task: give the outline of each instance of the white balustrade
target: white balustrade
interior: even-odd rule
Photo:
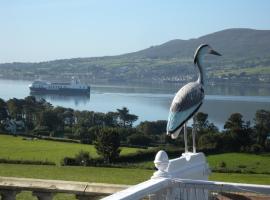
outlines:
[[[211,171],[210,170],[203,153],[190,153],[192,152],[183,153],[181,157],[175,159],[169,160],[165,151],[159,151],[156,156],[154,162],[155,165],[158,170],[153,175],[150,180],[144,182],[126,189],[104,198],[102,200],[135,200],[140,199],[163,200],[169,200],[173,199],[182,200],[207,200],[213,191],[218,192],[238,192],[242,193],[249,192],[251,193],[270,194],[270,186],[264,185],[241,184],[237,183],[231,183],[207,181]]]
[[[212,196],[213,192],[216,192],[217,196],[224,195],[229,192],[246,193],[256,193],[270,195],[270,185],[261,185],[245,184],[208,181],[208,177],[210,172],[206,159],[203,153],[183,153],[181,157],[175,159],[169,160],[168,156],[165,151],[159,151],[156,156],[154,162],[155,165],[158,170],[154,173],[150,180],[141,183],[133,186],[108,184],[88,183],[84,182],[62,181],[51,180],[31,179],[20,178],[0,177],[0,200],[16,200],[16,195],[22,191],[32,191],[33,196],[36,196],[38,200],[52,200],[54,195],[57,193],[63,193],[74,194],[78,200],[96,199],[97,196],[102,196],[111,195],[102,199],[105,200],[135,200],[139,199],[162,200],[169,200],[173,199],[186,200],[205,200]]]

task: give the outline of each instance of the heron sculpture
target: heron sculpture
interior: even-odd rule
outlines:
[[[194,63],[197,67],[199,72],[197,81],[188,83],[181,88],[176,94],[172,102],[170,109],[167,126],[167,135],[170,135],[172,139],[176,139],[184,126],[184,132],[185,152],[188,153],[187,138],[187,124],[188,120],[192,118],[201,106],[203,102],[204,96],[204,68],[202,65],[202,60],[203,56],[207,54],[211,54],[220,56],[222,55],[212,49],[210,45],[206,44],[202,44],[196,49],[194,56]],[[193,142],[193,152],[196,152],[195,141],[195,131],[194,128],[192,132]]]

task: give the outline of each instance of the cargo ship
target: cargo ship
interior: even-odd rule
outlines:
[[[35,94],[71,94],[69,95],[84,94],[89,95],[90,93],[90,87],[89,85],[83,84],[77,79],[76,79],[73,77],[71,81],[72,82],[52,82],[37,80],[33,82],[33,83],[29,85],[30,93]]]

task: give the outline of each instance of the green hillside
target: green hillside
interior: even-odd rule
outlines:
[[[218,58],[209,55],[206,70],[207,80],[211,82],[217,82],[232,81],[242,83],[270,83],[270,75],[269,71],[270,65],[270,30],[236,29],[228,29],[200,37],[195,39],[183,40],[177,39],[136,52],[117,56],[113,56],[86,58],[79,58],[58,60],[38,63],[6,63],[0,64],[0,76],[7,78],[26,79],[32,80],[36,76],[41,76],[45,79],[69,79],[74,75],[79,76],[82,80],[90,82],[110,82],[114,81],[119,82],[136,82],[140,81],[149,82],[176,82],[185,82],[195,77],[196,75],[193,65],[193,55],[195,50],[199,44],[206,43],[210,44],[213,48],[220,52],[223,56]]]

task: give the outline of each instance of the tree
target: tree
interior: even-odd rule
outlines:
[[[116,112],[109,112],[105,114],[104,119],[105,126],[116,127],[117,127],[118,124],[117,123],[118,113]]]
[[[145,121],[140,123],[137,127],[138,130],[146,135],[160,135],[165,133],[166,131],[166,129],[167,121],[163,120],[157,120],[159,121],[148,122],[150,121]]]
[[[37,116],[36,116],[38,112],[38,103],[35,97],[33,96],[29,96],[25,98],[23,102],[23,113],[26,126],[27,129],[30,130],[34,128],[34,123],[36,122]]]
[[[194,124],[198,125],[197,126],[197,128],[201,129],[206,128],[209,123],[208,120],[208,114],[202,112],[198,112],[193,118]]]
[[[256,142],[261,145],[261,146],[265,148],[266,146],[267,137],[270,135],[270,111],[263,110],[259,110],[256,112],[255,119],[255,124],[254,129],[255,127],[256,140],[257,140]]]
[[[202,112],[198,112],[193,118],[193,128],[196,128],[197,132],[197,133],[199,136],[204,134],[211,133],[216,133],[218,132],[218,128],[212,123],[209,123],[208,118],[208,114]]]
[[[248,122],[244,122],[243,120],[243,116],[239,113],[233,113],[225,123],[224,127],[226,131],[230,136],[231,137],[231,141],[230,146],[231,146],[231,150],[237,150],[244,149],[251,144],[251,135],[252,131],[250,127],[250,123]]]
[[[14,119],[22,119],[23,104],[23,100],[18,99],[14,98],[12,99],[11,99],[7,101],[7,105],[10,116]]]
[[[0,97],[0,121],[3,120],[5,120],[8,116],[7,110],[7,106],[6,102],[2,99]]]
[[[119,118],[119,125],[125,128],[128,127],[132,127],[133,122],[135,122],[138,118],[138,116],[131,114],[129,114],[129,110],[125,107],[121,108],[123,109],[117,109],[118,114]]]
[[[89,128],[95,125],[95,120],[96,122],[95,118],[97,118],[96,115],[96,113],[88,111],[75,111],[74,114],[74,121],[76,125],[77,126],[82,127]]]
[[[148,145],[152,142],[152,139],[148,136],[146,136],[142,134],[134,134],[132,135],[127,138],[128,142],[128,144],[137,145],[147,146]]]
[[[243,120],[243,116],[239,113],[233,113],[225,123],[224,128],[225,129],[229,130],[233,130],[242,129],[243,127],[244,122]]]
[[[46,110],[42,112],[40,116],[40,122],[39,126],[48,127],[50,131],[55,131],[60,127],[62,127],[62,123],[63,123],[62,121],[57,114],[58,113],[53,111],[55,110]]]
[[[207,133],[203,135],[199,138],[198,143],[199,148],[206,149],[217,149],[218,146],[220,141],[220,135],[215,133]]]
[[[74,112],[73,109],[69,108],[65,110],[63,114],[63,118],[65,125],[66,125],[72,128],[75,122]]]
[[[116,159],[118,158],[121,150],[119,149],[120,145],[120,137],[117,131],[117,129],[113,128],[104,127],[104,128],[99,129],[98,133],[97,133],[95,142],[94,143],[96,149],[98,154],[102,156],[105,163],[111,163]]]

